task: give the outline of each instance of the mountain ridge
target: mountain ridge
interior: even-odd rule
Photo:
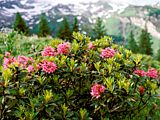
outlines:
[[[74,16],[78,16],[77,17],[80,22],[80,25],[85,24],[90,24],[90,25],[94,24],[97,17],[101,17],[105,22],[106,25],[107,23],[107,19],[114,18],[114,17],[119,21],[120,27],[118,28],[123,37],[127,37],[126,32],[123,27],[129,25],[127,24],[132,24],[138,27],[143,28],[144,25],[147,19],[147,25],[149,29],[148,29],[152,36],[153,36],[159,39],[160,37],[160,23],[158,20],[160,17],[160,3],[157,3],[151,6],[138,6],[130,5],[125,3],[119,4],[114,2],[110,0],[108,2],[101,0],[97,2],[81,3],[74,5],[76,4],[59,4],[53,3],[51,4],[47,3],[43,4],[40,2],[35,2],[35,0],[0,0],[0,28],[5,27],[11,27],[12,24],[15,18],[14,19],[16,11],[17,12],[21,12],[22,16],[27,22],[30,27],[30,28],[34,28],[38,23],[39,21],[39,17],[41,13],[46,13],[46,14],[51,25],[55,24],[59,24],[63,19],[63,16],[68,16],[71,21]],[[109,27],[106,29],[110,29]],[[52,30],[55,31],[57,30]]]

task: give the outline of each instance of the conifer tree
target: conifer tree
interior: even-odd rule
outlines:
[[[160,61],[160,49],[158,49],[157,54],[157,60]]]
[[[51,31],[49,26],[48,23],[47,18],[46,20],[46,15],[43,13],[40,18],[40,21],[38,27],[38,36],[41,37],[46,37],[47,35],[51,35]]]
[[[58,37],[64,40],[71,41],[72,37],[71,30],[70,32],[69,24],[66,17],[64,17],[63,20],[62,24],[58,32]]]
[[[18,31],[18,33],[24,33],[24,35],[29,35],[29,28],[26,24],[25,20],[24,20],[19,12],[18,13],[17,11],[16,16],[13,26],[13,29],[16,31]]]
[[[128,47],[133,53],[137,53],[138,51],[138,46],[134,38],[133,32],[131,30],[128,40]]]
[[[150,55],[154,54],[153,53],[152,44],[154,43],[150,40],[152,40],[150,33],[149,34],[147,28],[145,25],[145,29],[142,29],[139,41],[139,45],[140,53]]]
[[[73,28],[72,32],[78,32],[79,30],[78,21],[76,16],[74,19]]]
[[[93,29],[93,38],[95,39],[99,39],[104,36],[106,35],[106,31],[103,21],[99,16],[96,20],[96,22]]]

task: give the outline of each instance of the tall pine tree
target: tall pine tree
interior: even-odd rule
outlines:
[[[154,43],[150,40],[152,40],[150,33],[149,34],[147,28],[145,25],[145,29],[142,29],[139,41],[139,45],[140,53],[150,55],[154,54],[153,53],[152,44]]]
[[[62,24],[58,32],[58,37],[62,39],[67,41],[71,41],[72,40],[72,36],[69,26],[69,24],[66,17],[64,17],[63,20]]]
[[[138,51],[138,46],[134,38],[133,32],[131,31],[128,38],[128,46],[127,46],[133,53],[137,53]]]
[[[72,32],[78,32],[79,30],[78,21],[76,16],[74,19],[74,20]]]
[[[18,13],[17,11],[16,16],[13,26],[13,29],[16,31],[18,31],[18,33],[24,33],[24,35],[29,35],[29,28],[26,24],[25,20],[24,20],[19,12]]]
[[[93,29],[93,38],[95,39],[99,39],[104,36],[106,35],[106,31],[103,21],[99,16],[96,20],[96,22]]]
[[[38,36],[41,37],[45,37],[49,35],[51,35],[51,31],[49,26],[48,23],[47,18],[46,20],[46,15],[43,13],[40,18],[40,21],[38,27]]]
[[[160,47],[157,52],[157,60],[160,61]]]

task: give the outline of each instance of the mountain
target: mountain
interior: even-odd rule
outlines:
[[[126,7],[124,11],[120,13],[116,12],[109,18],[106,21],[108,32],[111,35],[116,35],[118,36],[123,35],[124,39],[127,39],[128,36],[131,31],[133,31],[136,39],[138,40],[138,38],[141,32],[141,29],[145,27],[145,25],[147,26],[148,30],[148,31],[153,37],[153,47],[156,52],[159,47],[160,43],[160,20],[159,22],[160,16],[160,7],[158,3],[152,6],[147,6],[149,5],[143,6],[136,6],[130,5],[127,7]],[[113,29],[108,29],[111,28]]]
[[[22,16],[27,22],[30,27],[30,28],[35,30],[31,32],[36,32],[37,28],[37,25],[39,21],[39,17],[41,13],[46,13],[47,17],[48,17],[49,23],[53,33],[55,34],[57,31],[61,22],[62,21],[64,16],[67,16],[70,21],[70,24],[72,24],[73,17],[76,16],[80,22],[81,29],[85,30],[93,24],[94,24],[97,17],[101,17],[104,21],[107,29],[107,33],[112,36],[114,37],[115,36],[122,39],[126,40],[129,33],[132,29],[137,39],[141,29],[146,25],[147,25],[149,33],[150,32],[154,39],[154,45],[158,50],[158,46],[160,43],[158,39],[160,39],[160,3],[157,3],[153,5],[137,6],[124,3],[117,3],[112,1],[114,0],[100,0],[96,2],[83,3],[73,4],[59,4],[56,2],[44,2],[44,0],[0,0],[0,28],[5,27],[11,27],[14,20],[15,14],[17,12],[21,12]]]

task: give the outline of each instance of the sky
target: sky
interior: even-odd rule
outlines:
[[[160,0],[103,0],[106,1],[111,1],[117,3],[127,3],[137,5],[143,5],[150,4],[154,4],[158,2],[160,2]],[[55,2],[58,3],[62,3],[66,4],[71,3],[76,4],[82,2],[95,2],[99,0],[36,0],[34,1],[39,1],[43,2],[41,1],[50,3],[54,2],[55,4]]]

